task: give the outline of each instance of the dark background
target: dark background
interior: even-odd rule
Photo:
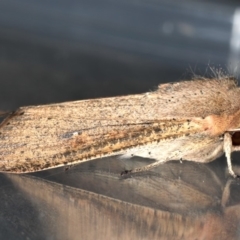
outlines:
[[[238,59],[237,50],[230,47],[232,36],[233,17],[237,6],[235,2],[199,1],[151,1],[83,0],[79,1],[47,0],[38,1],[26,0],[1,0],[0,8],[0,110],[12,110],[23,105],[42,104],[72,100],[145,92],[154,89],[159,83],[192,78],[193,73],[207,76],[213,74],[209,66],[223,69],[232,74],[231,68]]]

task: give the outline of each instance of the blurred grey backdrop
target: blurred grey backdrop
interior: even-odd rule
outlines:
[[[82,99],[118,95],[143,92],[155,89],[159,83],[191,78],[193,72],[206,76],[212,72],[208,66],[229,70],[232,75],[238,65],[238,47],[239,43],[238,31],[239,27],[238,18],[237,2],[196,1],[134,0],[99,0],[67,0],[44,0],[40,1],[24,0],[1,0],[0,8],[0,110],[12,110],[23,105],[41,104]]]

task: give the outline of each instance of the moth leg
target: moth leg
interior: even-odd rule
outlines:
[[[238,177],[234,172],[232,168],[231,157],[231,153],[233,150],[232,142],[232,138],[230,134],[229,133],[225,133],[224,136],[224,142],[223,147],[225,154],[225,155],[227,159],[228,170],[231,176],[235,178]]]
[[[157,161],[153,163],[139,168],[136,168],[132,170],[126,170],[121,173],[121,175],[127,174],[130,173],[135,173],[140,172],[147,171],[163,163],[164,162]]]

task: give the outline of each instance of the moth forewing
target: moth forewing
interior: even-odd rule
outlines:
[[[230,173],[234,176],[230,163],[230,155],[235,146],[229,144],[229,137],[226,133],[228,129],[235,129],[237,125],[233,124],[233,119],[238,119],[236,113],[240,107],[239,89],[234,81],[226,77],[219,79],[201,79],[161,85],[157,90],[149,93],[108,98],[85,100],[38,106],[22,107],[5,119],[0,126],[0,171],[14,172],[18,173],[36,171],[64,165],[86,161],[100,157],[119,154],[124,154],[129,157],[134,155],[147,157],[155,159],[158,163],[180,159],[201,162],[210,162],[225,152],[227,157]],[[224,135],[224,140],[220,137]]]

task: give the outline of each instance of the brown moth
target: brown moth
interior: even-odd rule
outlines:
[[[160,85],[156,91],[141,94],[106,98],[77,101],[38,106],[21,107],[5,119],[0,126],[0,171],[5,172],[23,173],[37,171],[69,164],[73,164],[105,156],[121,154],[126,157],[138,156],[156,159],[154,163],[140,169],[135,169],[131,172],[147,170],[161,163],[171,160],[186,160],[205,163],[213,160],[225,153],[227,160],[229,172],[233,177],[238,176],[232,171],[231,158],[231,152],[240,150],[240,91],[235,80],[224,76],[213,79],[198,78],[193,81],[185,81]]]

